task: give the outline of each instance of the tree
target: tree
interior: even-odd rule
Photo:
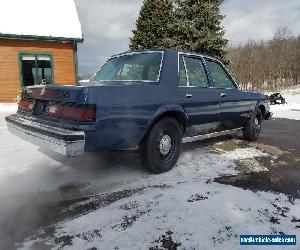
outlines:
[[[132,31],[134,36],[130,40],[130,44],[129,46],[130,50],[141,50],[149,48],[155,48],[170,47],[168,43],[169,30],[171,26],[174,21],[174,15],[172,1],[170,0],[144,0],[142,7],[140,11],[139,17],[136,22],[136,29]]]
[[[228,41],[224,37],[225,32],[221,24],[224,17],[220,13],[220,6],[223,0],[176,0],[176,10],[175,8],[176,21],[172,29],[171,41],[170,42],[172,47],[187,51],[192,51],[205,54],[216,57],[222,60],[223,62],[228,63],[226,59],[227,51],[226,49]]]
[[[231,63],[230,67],[233,74],[243,89],[266,91],[278,91],[295,85],[300,84],[300,36],[294,37],[288,29],[283,27],[276,30],[272,39],[265,41],[249,41],[245,44],[229,48],[229,55]]]

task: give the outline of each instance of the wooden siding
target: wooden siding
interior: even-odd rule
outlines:
[[[19,52],[47,53],[52,54],[53,58],[54,76],[54,84],[75,84],[76,80],[76,73],[74,62],[74,55],[72,43],[53,42],[41,41],[33,41],[0,39],[0,102],[13,102],[14,98],[17,96],[21,86],[19,63]]]

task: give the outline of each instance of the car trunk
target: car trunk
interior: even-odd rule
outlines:
[[[44,86],[37,86],[27,87],[23,92],[21,101],[19,102],[18,111],[19,115],[24,115],[29,119],[32,117],[40,122],[48,121],[50,120],[58,122],[63,126],[67,124],[75,125],[84,124],[93,124],[96,119],[96,104],[89,104],[88,91],[88,87],[61,85],[48,85]]]
[[[31,99],[48,101],[52,101],[66,103],[80,103],[84,102],[85,96],[87,92],[85,91],[86,87],[78,86],[60,85],[56,85],[52,85],[27,87],[23,93],[23,98]]]

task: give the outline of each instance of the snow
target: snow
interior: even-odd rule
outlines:
[[[260,157],[266,157],[269,155],[265,153],[264,153],[257,149],[253,148],[239,148],[235,150],[225,153],[225,156],[232,160],[251,159],[249,158]]]
[[[66,249],[89,249],[95,247],[99,249],[148,249],[156,245],[161,248],[161,242],[156,242],[170,231],[173,242],[180,243],[179,249],[239,249],[239,234],[274,234],[282,231],[287,234],[295,234],[300,236],[298,231],[291,224],[292,218],[300,215],[300,204],[298,200],[292,204],[286,196],[264,192],[254,193],[250,191],[223,185],[208,181],[215,177],[226,174],[237,174],[233,164],[226,157],[210,153],[204,148],[191,151],[184,152],[175,169],[170,172],[157,176],[148,176],[122,186],[123,189],[145,188],[128,198],[121,199],[107,206],[82,216],[57,224],[55,228],[55,235],[56,239],[63,237],[73,236],[72,245],[62,247]],[[22,249],[30,249],[35,243],[46,239],[33,238],[26,241]],[[280,224],[274,224],[269,220],[273,216],[280,220]],[[50,245],[54,243],[51,237],[45,240]],[[284,216],[280,216],[281,209],[287,208]],[[264,247],[264,249],[286,249],[281,247],[274,247],[270,248]],[[53,245],[54,250],[61,247]],[[163,188],[159,188],[160,185],[167,185]],[[115,192],[121,189],[116,188]],[[252,249],[246,247],[242,249]]]
[[[78,16],[74,0],[28,0],[24,1],[20,0],[0,0],[0,34],[19,35],[41,36],[48,37],[82,39],[81,25]]]
[[[0,103],[0,112],[7,113],[5,112],[9,113],[13,113],[17,111],[17,104],[13,103]]]
[[[31,193],[38,195],[42,192],[52,192],[64,185],[75,183],[87,184],[97,190],[95,195],[91,195],[89,200],[79,203],[88,206],[88,202],[99,199],[99,195],[105,195],[126,190],[138,190],[131,195],[123,198],[85,214],[69,218],[54,225],[54,235],[46,236],[39,232],[35,235],[26,239],[19,249],[34,249],[36,243],[47,244],[54,249],[89,249],[95,247],[99,249],[148,249],[155,246],[162,248],[162,239],[170,237],[174,243],[178,243],[178,249],[218,249],[231,250],[240,249],[239,240],[239,234],[277,234],[281,232],[288,234],[295,234],[300,237],[299,229],[292,220],[300,216],[300,200],[291,201],[286,195],[267,192],[256,192],[214,182],[213,179],[220,176],[237,175],[241,173],[235,161],[242,161],[271,156],[258,149],[250,147],[232,149],[227,151],[221,149],[218,153],[199,143],[197,147],[185,146],[178,163],[172,171],[159,175],[152,175],[139,168],[135,159],[128,156],[111,156],[112,160],[107,160],[107,156],[102,153],[88,154],[75,159],[68,159],[49,152],[42,151],[38,148],[10,134],[6,128],[4,117],[16,109],[16,105],[0,105],[0,198]],[[68,236],[72,236],[72,245],[57,245],[57,239]],[[294,247],[281,247],[271,246],[262,249],[297,249]],[[246,170],[252,172],[263,171],[251,166]],[[278,219],[278,224],[273,222],[271,218]],[[255,249],[247,246],[242,249]]]
[[[271,105],[271,112],[273,113],[273,117],[276,118],[282,118],[289,119],[300,120],[300,87],[297,87],[292,89],[286,90],[282,92],[283,97],[286,99],[286,104],[282,105]]]
[[[144,193],[133,196],[126,200],[121,200],[109,206],[59,225],[55,236],[70,235],[76,235],[73,245],[64,249],[87,249],[94,247],[101,249],[140,249],[148,249],[153,246],[156,240],[169,231],[173,232],[172,238],[174,242],[179,242],[183,245],[178,249],[240,249],[238,242],[240,234],[268,234],[274,233],[271,228],[278,231],[282,230],[286,233],[299,235],[296,229],[292,229],[290,219],[299,212],[299,201],[293,206],[293,210],[280,220],[280,226],[272,225],[265,214],[279,214],[273,203],[280,207],[292,207],[286,196],[259,192],[255,194],[250,191],[246,191],[231,187],[225,187],[219,184],[206,184],[202,182],[182,184],[164,191],[151,189]],[[133,218],[139,217],[126,231],[122,224],[125,218]],[[83,236],[100,229],[101,238],[89,237],[87,241]],[[125,204],[133,209],[127,210],[122,209]],[[198,195],[203,198],[191,202]],[[272,249],[285,249],[281,248],[273,247]]]

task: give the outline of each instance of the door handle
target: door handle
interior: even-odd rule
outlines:
[[[220,97],[226,97],[226,93],[222,93],[221,92]]]
[[[194,95],[191,94],[186,94],[186,98],[190,98]]]

